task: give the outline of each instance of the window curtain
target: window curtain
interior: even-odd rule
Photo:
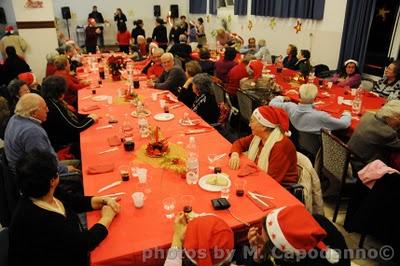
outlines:
[[[209,0],[209,14],[217,15],[217,0]]]
[[[235,0],[234,3],[234,15],[247,15],[247,12],[248,0]]]
[[[190,0],[189,5],[189,13],[194,14],[205,14],[207,11],[207,0]]]
[[[338,65],[338,69],[340,69],[345,61],[350,58],[358,61],[360,70],[362,70],[364,64],[366,51],[368,42],[369,32],[374,15],[374,12],[377,0],[348,0],[347,3],[343,32],[341,42],[341,46]]]
[[[322,19],[324,12],[325,0],[282,0],[278,1],[274,0],[252,0],[251,9],[251,14],[258,16],[266,16],[286,18],[295,17],[293,18],[316,19]]]

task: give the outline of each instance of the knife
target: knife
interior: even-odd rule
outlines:
[[[122,182],[123,181],[116,181],[98,190],[98,193],[102,192],[113,187],[120,185]]]

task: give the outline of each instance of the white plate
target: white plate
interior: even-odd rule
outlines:
[[[93,96],[91,99],[94,101],[105,101],[109,98],[108,97],[107,95],[100,95],[96,96]]]
[[[179,122],[180,125],[187,126],[194,126],[200,124],[201,120],[199,119],[190,119],[190,123],[183,121],[183,119],[180,119]]]
[[[167,121],[171,120],[175,117],[174,114],[170,113],[161,113],[154,115],[154,117],[153,118],[158,121]]]
[[[145,108],[143,115],[145,117],[147,117],[151,115],[151,111],[146,109]],[[133,111],[131,114],[131,116],[135,117],[137,118],[138,116],[137,111]]]
[[[229,183],[225,186],[220,186],[208,184],[207,181],[208,178],[215,176],[215,174],[209,174],[204,176],[200,178],[198,183],[201,188],[207,191],[214,192],[219,192],[222,188],[226,188],[231,186],[231,181],[229,178],[229,176],[223,173],[221,173],[220,176],[221,177],[225,178],[228,182]]]

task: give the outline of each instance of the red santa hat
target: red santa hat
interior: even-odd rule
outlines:
[[[14,26],[9,25],[5,27],[5,32],[9,33],[13,33],[14,28],[12,27]]]
[[[249,64],[250,69],[253,71],[253,78],[254,80],[258,80],[259,77],[261,77],[263,68],[264,67],[263,63],[259,60],[252,60]]]
[[[200,266],[210,266],[230,260],[234,246],[234,237],[231,228],[220,217],[213,215],[205,215],[203,216],[199,216],[188,223],[184,243],[184,252],[191,261]]]
[[[26,73],[22,73],[18,75],[18,79],[23,81],[29,86],[35,83],[36,83],[36,79],[35,75],[31,72],[24,72]]]
[[[283,252],[288,252],[296,254],[303,254],[315,248],[325,251],[325,256],[328,261],[333,264],[339,262],[340,257],[338,252],[327,247],[323,241],[327,235],[326,231],[320,226],[306,209],[305,206],[297,205],[295,206],[288,206],[275,209],[268,214],[266,218],[266,224],[265,224],[269,238],[276,248],[277,248]]]
[[[273,128],[280,127],[283,132],[288,133],[289,131],[289,119],[287,114],[283,109],[275,107],[269,106],[261,106],[254,110],[253,115],[261,125],[271,128]]]

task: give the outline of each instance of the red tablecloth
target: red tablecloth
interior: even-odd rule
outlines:
[[[351,92],[342,87],[335,85],[333,85],[331,89],[323,86],[319,86],[318,96],[314,102],[319,103],[315,105],[317,109],[325,111],[336,117],[340,117],[343,111],[347,110],[351,111],[352,107],[344,104],[338,104],[337,98],[340,96],[344,97],[344,100],[352,100],[355,98],[351,94]],[[285,68],[283,69],[282,73],[276,73],[276,67],[271,65],[267,67],[275,77],[276,81],[283,89],[285,95],[289,97],[295,102],[299,102],[299,96],[298,92],[300,84],[293,80],[293,78],[298,72]],[[362,108],[361,114],[362,114],[368,111],[375,111],[385,104],[385,99],[368,92],[364,92],[362,95]],[[354,130],[360,120],[361,115],[353,115],[351,125],[348,130],[349,136]],[[316,86],[318,82],[318,78],[317,77],[315,81]]]
[[[134,138],[137,148],[146,143],[149,139],[140,139],[138,132],[138,126],[137,119],[129,115],[135,109],[129,104],[114,104],[110,107],[106,107],[106,102],[99,102],[100,109],[93,111],[103,117],[99,122],[81,134],[82,165],[85,191],[85,195],[102,195],[118,192],[127,192],[121,198],[121,212],[116,218],[109,229],[109,236],[91,254],[92,265],[161,265],[164,258],[160,256],[145,259],[153,248],[167,249],[170,245],[173,231],[173,221],[165,217],[162,205],[162,199],[168,196],[174,196],[177,201],[176,211],[182,210],[182,205],[179,201],[180,195],[189,194],[194,196],[193,210],[198,213],[205,212],[210,212],[218,214],[234,229],[236,237],[242,238],[246,235],[248,228],[234,218],[226,211],[213,211],[210,200],[219,197],[219,193],[205,191],[197,185],[187,185],[185,181],[175,173],[146,165],[148,169],[148,175],[153,179],[150,183],[152,192],[148,196],[142,209],[135,209],[130,195],[135,191],[137,182],[136,178],[131,177],[130,181],[99,194],[98,189],[120,179],[117,167],[135,160],[135,152],[125,152],[123,147],[119,145],[119,150],[101,155],[99,152],[110,148],[107,143],[107,138],[116,133],[124,118],[124,114],[128,114],[128,118],[133,126]],[[145,81],[141,81],[141,88],[135,91],[143,96],[145,104],[153,113],[148,119],[150,124],[158,125],[165,136],[171,136],[170,142],[188,144],[188,136],[181,134],[188,129],[178,123],[184,112],[189,112],[194,115],[191,110],[184,106],[170,111],[176,116],[173,120],[166,122],[158,122],[153,119],[153,115],[162,112],[158,101],[153,103],[150,96],[155,90],[146,88]],[[248,189],[273,197],[272,204],[279,206],[299,204],[297,200],[269,176],[265,173],[261,172],[254,175],[246,177]],[[222,137],[216,130],[210,132],[194,135],[200,151],[200,176],[210,173],[208,166],[207,154],[229,152],[231,144]],[[246,197],[237,197],[232,185],[229,200],[232,206],[231,211],[242,220],[252,224],[258,224],[260,220],[265,214]],[[110,95],[116,98],[118,88],[127,88],[125,82],[115,82],[105,81],[102,88],[97,89],[97,95]],[[86,171],[89,165],[104,164],[113,162],[117,168],[111,173],[87,176]],[[88,97],[91,91],[84,89],[79,91],[79,108],[96,103]],[[95,130],[98,126],[108,125],[104,114],[108,111],[113,113],[120,121],[111,128]],[[238,179],[236,171],[232,171],[227,167],[228,157],[226,156],[221,162],[223,172],[229,174],[233,184]],[[100,211],[88,213],[88,221],[90,227],[100,218]]]

